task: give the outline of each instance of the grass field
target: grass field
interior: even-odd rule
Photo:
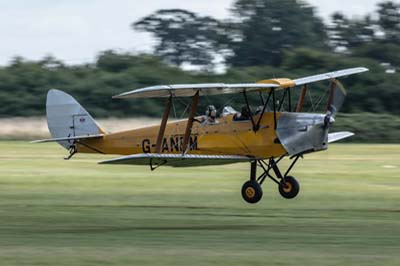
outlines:
[[[228,265],[400,265],[400,145],[332,145],[329,151],[310,155],[299,162],[293,172],[301,183],[301,194],[295,200],[286,200],[280,197],[274,184],[268,181],[264,185],[264,196],[261,203],[251,206],[243,202],[240,195],[241,184],[248,178],[248,165],[244,164],[216,167],[185,169],[162,168],[150,173],[147,167],[96,165],[105,157],[93,155],[79,155],[69,162],[61,159],[67,153],[55,144],[35,145],[23,142],[0,142],[0,265]]]

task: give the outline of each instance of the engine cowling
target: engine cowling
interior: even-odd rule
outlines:
[[[325,125],[326,116],[322,114],[294,113],[282,113],[278,121],[276,132],[281,143],[288,153],[290,155],[294,155],[328,149],[328,131]]]

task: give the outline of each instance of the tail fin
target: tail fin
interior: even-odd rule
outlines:
[[[53,89],[48,92],[47,97],[46,108],[48,127],[53,139],[54,138],[71,138],[81,136],[88,136],[104,134],[104,130],[100,128],[90,114],[71,96],[63,91]],[[74,144],[69,141],[61,140],[57,143],[68,149]]]

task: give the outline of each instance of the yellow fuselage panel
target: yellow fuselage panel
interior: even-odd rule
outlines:
[[[286,153],[282,145],[276,142],[277,137],[274,128],[274,122],[273,113],[265,113],[260,124],[260,129],[256,133],[253,131],[251,121],[233,121],[233,115],[217,119],[217,124],[203,124],[195,122],[193,126],[189,142],[190,150],[188,153],[193,154],[220,155],[235,155],[252,156],[261,158],[265,158],[282,155]],[[103,139],[96,139],[86,140],[83,145],[78,145],[78,151],[84,153],[89,153],[100,152],[106,154],[110,154],[127,155],[141,153],[155,153],[156,145],[159,130],[159,126],[152,126],[144,128],[106,135]],[[171,122],[167,124],[161,149],[161,153],[182,153],[182,145],[187,123],[187,120],[181,121]],[[259,116],[255,116],[253,120],[258,121]],[[277,118],[279,117],[279,113],[277,113]]]

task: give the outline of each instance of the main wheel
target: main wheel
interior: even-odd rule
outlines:
[[[245,201],[252,204],[259,202],[261,200],[263,193],[262,189],[259,183],[255,181],[251,181],[251,180],[244,183],[244,185],[242,187],[242,196]]]
[[[298,194],[300,189],[300,185],[299,184],[295,178],[291,176],[286,176],[281,182],[279,186],[279,191],[282,197],[286,198],[287,199],[291,199],[295,198]]]

